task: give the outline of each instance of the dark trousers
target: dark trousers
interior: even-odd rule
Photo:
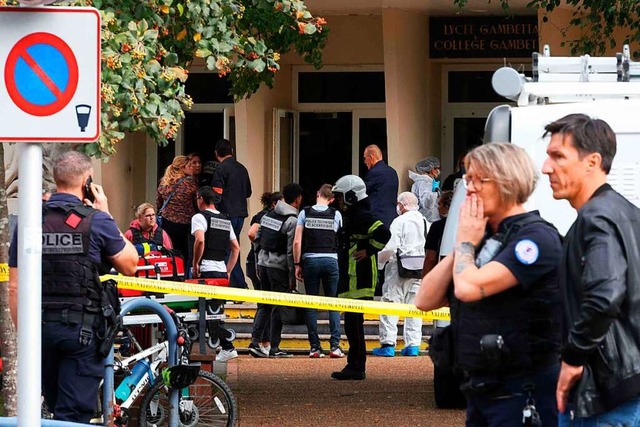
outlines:
[[[354,371],[361,372],[365,372],[366,368],[366,346],[364,330],[364,315],[360,313],[344,312],[344,325],[345,333],[347,337],[349,345],[349,349],[347,359],[347,368]]]
[[[175,223],[163,218],[162,227],[167,233],[171,239],[174,249],[180,252],[180,254],[185,262],[185,269],[191,266],[187,264],[188,252],[188,240],[190,233],[190,224]]]
[[[258,345],[261,342],[266,342],[270,341],[271,315],[270,316],[271,306],[266,306],[269,308],[265,310],[265,304],[261,303],[257,303],[257,306],[255,318],[256,320],[260,315],[261,319],[259,322],[254,320],[252,331],[252,341],[254,345]],[[247,259],[246,268],[248,277],[251,279],[254,290],[264,290],[260,279],[257,272],[258,268],[254,260],[251,262]]]
[[[199,277],[204,279],[208,278],[227,278],[227,272],[201,272]],[[229,342],[226,338],[220,337],[220,347],[224,350],[233,350],[234,346],[230,340]],[[219,314],[224,314],[224,301],[220,300],[211,300],[206,303],[209,305],[214,306],[214,311],[217,306],[221,307]],[[216,327],[213,325],[208,329],[210,329],[209,333],[212,334],[212,327]],[[209,322],[214,323],[215,321]]]
[[[81,325],[72,325],[59,322],[43,322],[42,327],[42,391],[47,405],[56,420],[69,421],[88,424],[95,412],[97,405],[97,393],[100,382],[104,376],[104,366],[103,359],[97,355],[97,343],[94,335],[89,345],[82,345],[79,341],[79,337]]]
[[[246,289],[248,288],[243,271],[241,265],[240,258],[235,265],[231,273],[230,280],[230,286],[232,287]],[[237,239],[240,243],[240,235],[243,227],[244,221],[244,217],[230,217],[230,221],[235,234],[236,234]],[[225,263],[227,263],[230,255],[229,249],[225,258]]]
[[[263,330],[267,325],[268,316],[270,316],[271,325],[270,326],[270,340],[272,350],[277,350],[281,341],[282,327],[281,306],[277,305],[263,305],[262,309],[257,311],[252,334],[252,341],[259,341],[263,335]],[[258,266],[262,286],[264,291],[281,292],[287,292],[289,288],[289,275],[287,270],[282,270],[268,267]]]
[[[524,389],[525,384],[533,385],[535,389],[531,395],[543,426],[558,426],[558,418],[555,392],[559,371],[559,364],[554,364],[525,375],[504,379],[502,387],[492,393],[491,397],[479,396],[474,396],[468,392],[465,392],[467,398],[466,427],[493,427],[522,425],[523,410],[530,396]],[[484,378],[473,378],[469,379],[475,384],[485,382]]]

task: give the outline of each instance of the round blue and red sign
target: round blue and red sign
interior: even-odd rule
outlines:
[[[17,107],[26,113],[36,116],[49,116],[57,113],[67,106],[75,94],[78,84],[78,66],[75,56],[69,46],[60,38],[50,33],[38,32],[26,36],[17,42],[8,55],[5,67],[5,82],[8,94]]]

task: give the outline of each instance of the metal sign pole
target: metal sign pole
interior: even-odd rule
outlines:
[[[42,238],[42,148],[40,144],[24,143],[18,145],[19,151],[18,246],[18,382],[17,386],[18,398],[18,426],[31,427],[40,425],[41,405],[37,404],[41,401],[41,298],[42,286],[41,282]]]

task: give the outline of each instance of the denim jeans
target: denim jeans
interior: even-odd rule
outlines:
[[[337,290],[339,274],[337,259],[329,257],[308,257],[303,259],[303,274],[306,294],[311,295],[319,295],[321,281],[322,283],[325,297],[333,297],[337,296]],[[320,348],[320,343],[317,328],[317,310],[308,308],[306,321],[308,332],[309,341],[312,348]],[[331,348],[339,347],[340,342],[340,314],[336,311],[329,311],[330,339],[330,344]]]
[[[627,426],[631,427],[640,426],[640,398],[636,398],[628,401],[622,404],[610,411],[602,414],[594,415],[590,417],[575,417],[572,421],[569,409],[564,413],[559,414],[559,427],[600,427]]]

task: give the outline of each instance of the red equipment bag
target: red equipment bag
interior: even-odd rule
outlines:
[[[214,286],[218,286],[229,287],[229,280],[225,278],[199,278],[197,279],[189,279],[185,280],[185,283],[199,284],[203,285]]]
[[[170,251],[152,251],[139,258],[138,267],[147,267],[139,269],[134,276],[139,277],[153,279],[159,278],[174,281],[183,281],[185,272],[184,265],[184,261],[182,257]],[[131,297],[144,295],[143,291],[124,289],[118,289],[120,297]]]

